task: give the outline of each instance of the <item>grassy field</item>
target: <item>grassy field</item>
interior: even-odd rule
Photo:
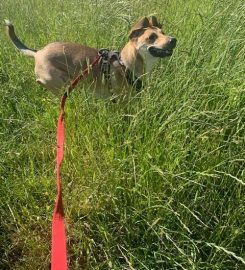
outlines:
[[[119,49],[125,44],[130,25],[141,16],[154,14],[163,21],[163,31],[178,38],[178,45],[173,56],[169,59],[162,60],[149,79],[143,92],[124,106],[87,97],[81,87],[77,88],[67,102],[66,133],[66,151],[62,171],[68,240],[69,269],[158,270],[240,270],[245,269],[245,97],[245,5],[243,0],[176,0],[134,1],[90,0],[86,1],[2,0],[0,4],[0,21],[7,18],[13,21],[17,33],[28,46],[38,49],[52,41],[73,41],[99,48],[104,47]],[[17,53],[1,28],[0,35],[0,264],[0,270],[48,269],[50,257],[51,220],[56,193],[55,176],[55,150],[56,124],[59,102],[53,95],[35,83],[33,60]]]

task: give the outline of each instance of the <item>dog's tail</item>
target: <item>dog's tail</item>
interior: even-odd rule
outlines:
[[[7,34],[13,43],[16,48],[25,55],[30,57],[34,57],[36,52],[37,52],[36,50],[32,49],[29,48],[22,43],[16,35],[15,32],[13,24],[8,20],[5,20],[5,25],[7,30]]]

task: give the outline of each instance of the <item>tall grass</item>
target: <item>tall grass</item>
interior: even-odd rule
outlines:
[[[68,240],[70,269],[142,269],[240,270],[245,269],[245,241],[244,152],[245,94],[244,90],[245,48],[245,6],[242,0],[170,1],[123,1],[97,0],[83,1],[8,0],[0,2],[0,19],[9,18],[14,22],[18,34],[28,46],[39,48],[52,41],[60,40],[75,41],[95,47],[121,48],[127,40],[127,33],[131,24],[141,16],[156,14],[162,21],[165,32],[177,37],[178,45],[173,56],[160,62],[149,79],[144,90],[125,107],[95,99],[78,86],[67,102],[66,129],[66,152],[62,172]],[[17,53],[1,30],[0,35],[1,42],[0,51],[0,140],[0,269],[49,269],[50,227],[55,195],[55,138],[58,101],[46,90],[36,85],[33,73],[33,61]]]

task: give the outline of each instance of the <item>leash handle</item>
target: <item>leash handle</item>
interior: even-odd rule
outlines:
[[[67,270],[67,260],[66,237],[65,226],[64,209],[63,205],[62,198],[61,171],[61,167],[64,156],[65,130],[65,105],[68,95],[75,87],[81,78],[89,74],[89,69],[94,67],[101,59],[100,53],[97,58],[93,61],[91,65],[86,68],[80,75],[75,78],[69,86],[67,90],[62,97],[60,107],[60,114],[58,119],[57,128],[57,137],[56,160],[56,164],[57,190],[57,194],[54,212],[52,222],[51,257],[51,270]]]

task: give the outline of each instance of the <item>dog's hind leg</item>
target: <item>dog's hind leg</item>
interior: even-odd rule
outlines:
[[[43,64],[36,64],[35,69],[36,78],[36,82],[47,89],[51,90],[55,95],[59,96],[62,92],[62,90],[69,80],[68,74],[65,72],[46,64],[42,63]]]

